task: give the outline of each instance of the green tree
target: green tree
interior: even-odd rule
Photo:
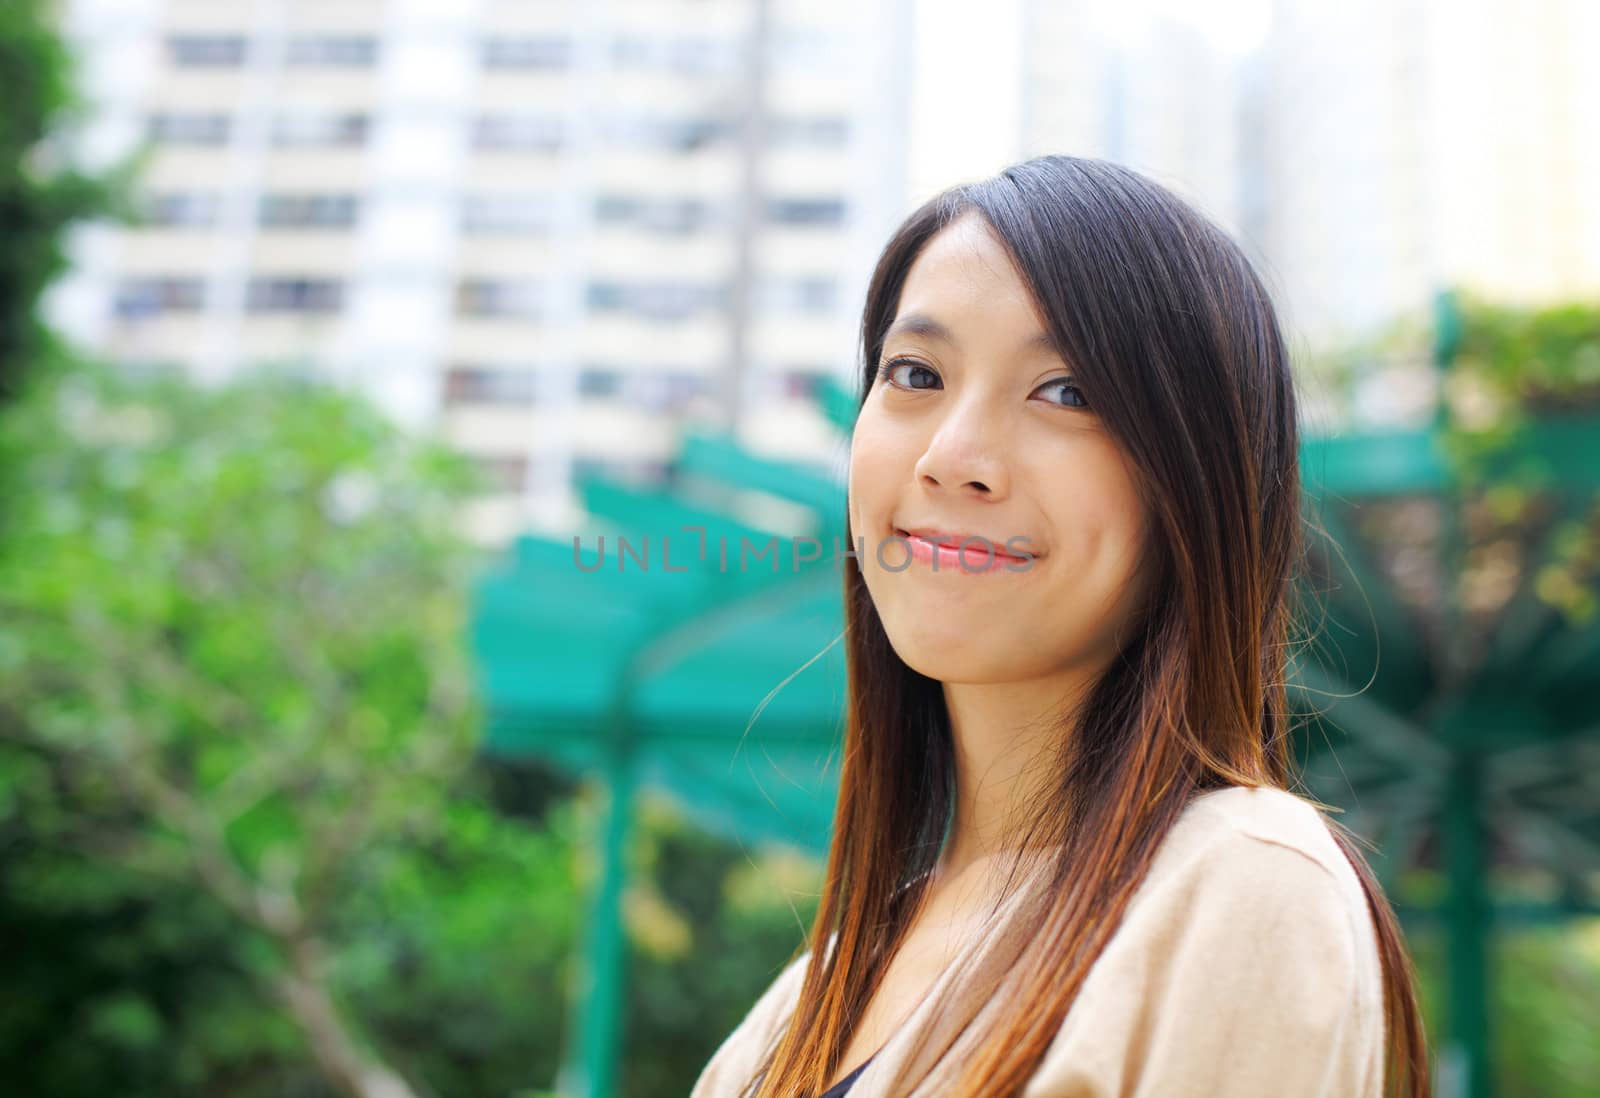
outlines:
[[[705,834],[669,802],[659,798],[644,805],[627,911],[633,956],[630,965],[626,1046],[649,1051],[649,1055],[629,1056],[619,1073],[622,1094],[664,1097],[687,1094],[707,1061],[793,954],[814,918],[824,876],[820,858],[779,847],[755,851]]]
[[[27,399],[0,418],[0,471],[11,506],[0,541],[0,829],[29,837],[41,856],[7,864],[0,897],[28,895],[35,917],[10,909],[4,917],[37,930],[50,911],[100,927],[113,918],[129,931],[104,944],[104,964],[74,970],[90,984],[120,973],[116,991],[61,1005],[93,1014],[91,1039],[149,1051],[175,1016],[202,1051],[167,1049],[179,1064],[140,1063],[194,1082],[226,1067],[252,1082],[293,1077],[296,1050],[307,1050],[326,1089],[367,1098],[418,1093],[420,1073],[442,1056],[382,1040],[404,1011],[380,1008],[395,988],[463,1000],[517,978],[559,1000],[556,973],[572,933],[571,826],[533,830],[492,815],[472,771],[480,723],[465,642],[466,587],[479,557],[453,533],[462,496],[476,481],[464,459],[402,434],[364,402],[314,384],[262,374],[219,389],[194,388],[174,375],[135,379],[85,364],[30,384]],[[184,965],[191,945],[199,955],[177,986],[209,997],[200,1013],[137,982],[165,965]],[[479,1036],[504,1048],[508,1018]],[[554,1011],[542,1043],[554,1058]],[[516,1066],[523,1081],[531,1054],[524,1046]]]
[[[1600,403],[1600,305],[1589,301],[1516,307],[1457,292],[1442,296],[1432,317],[1404,316],[1364,344],[1347,347],[1315,364],[1336,395],[1351,395],[1363,371],[1386,362],[1438,369],[1441,395],[1434,420],[1454,486],[1437,500],[1432,519],[1437,584],[1427,603],[1410,608],[1432,625],[1426,632],[1440,678],[1468,681],[1493,673],[1497,689],[1534,690],[1505,661],[1520,659],[1529,668],[1543,645],[1558,637],[1578,641],[1600,621],[1600,495],[1576,472],[1596,466],[1600,448],[1593,426]],[[1564,924],[1534,928],[1498,926],[1493,933],[1489,1008],[1497,1089],[1508,1094],[1589,1095],[1600,1067],[1594,1040],[1600,959],[1595,947],[1598,919],[1582,916]],[[1410,928],[1432,1040],[1451,1035],[1444,931],[1424,925]],[[1499,899],[1539,901],[1578,885],[1590,866],[1539,867],[1529,883],[1496,874],[1490,886]],[[1376,507],[1363,532],[1392,559],[1417,550],[1414,501],[1412,515]],[[1447,896],[1444,876],[1433,867],[1413,866],[1399,876],[1398,895],[1421,908],[1437,906]],[[1534,712],[1550,707],[1548,698],[1527,698]],[[1573,731],[1574,761],[1583,734]],[[1496,650],[1507,636],[1521,640]]]
[[[0,239],[6,243],[0,250],[0,407],[16,398],[26,372],[44,357],[50,338],[36,315],[39,295],[63,267],[62,234],[75,221],[110,209],[117,184],[88,177],[70,166],[64,153],[63,132],[76,113],[69,58],[54,24],[56,5],[45,0],[11,0],[0,6],[0,73],[4,73],[4,94],[0,96]]]
[[[1468,486],[1481,502],[1483,515],[1476,544],[1490,545],[1532,525],[1544,509],[1554,508],[1546,554],[1534,560],[1536,596],[1578,629],[1600,616],[1600,493],[1571,493],[1562,501],[1552,489],[1558,470],[1547,463],[1522,457],[1522,450],[1537,433],[1568,417],[1594,417],[1600,410],[1600,303],[1574,302],[1535,308],[1514,307],[1466,296],[1460,298],[1445,391],[1448,414],[1447,445]],[[1600,460],[1600,440],[1591,440],[1575,460]]]

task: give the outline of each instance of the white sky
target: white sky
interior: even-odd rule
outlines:
[[[1220,53],[1239,56],[1260,45],[1266,34],[1271,16],[1271,0],[1092,0],[1087,6],[1090,20],[1095,29],[1115,41],[1135,39],[1157,18],[1189,24],[1202,32]]]
[[[1016,159],[1021,122],[1020,49],[1022,38],[1022,0],[988,0],[980,6],[968,0],[916,0],[908,182],[913,206],[941,188],[963,180],[989,175]]]

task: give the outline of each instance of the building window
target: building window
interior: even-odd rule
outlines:
[[[675,410],[681,409],[693,400],[710,392],[711,380],[703,375],[688,373],[669,373],[664,376],[665,384],[662,398],[666,407]]]
[[[823,313],[835,308],[836,284],[832,277],[786,277],[768,276],[758,280],[755,287],[755,303],[758,310],[778,312]]]
[[[519,115],[486,115],[478,118],[474,124],[473,143],[478,150],[554,153],[561,148],[562,140],[560,120],[547,117]]]
[[[614,370],[588,368],[579,373],[578,390],[580,396],[596,398],[617,396],[623,389],[624,375],[618,371]]]
[[[618,67],[662,71],[684,76],[730,75],[738,69],[740,43],[736,39],[699,36],[683,36],[635,35],[620,35],[613,43],[613,61]]]
[[[484,66],[493,69],[522,70],[559,70],[567,68],[570,63],[571,39],[560,37],[496,38],[484,41],[482,57]]]
[[[245,61],[248,43],[243,35],[174,35],[167,39],[169,57],[177,67],[238,67]]]
[[[824,198],[769,198],[766,205],[767,220],[773,224],[796,226],[820,226],[835,227],[843,224],[846,204],[842,198],[828,197]]]
[[[814,400],[831,374],[824,368],[818,367],[809,369],[791,369],[783,371],[781,375],[781,390],[784,396],[793,400]]]
[[[604,122],[602,130],[609,142],[622,148],[640,148],[679,153],[692,152],[730,141],[736,136],[737,128],[732,119],[709,117],[662,117],[622,115],[611,117]]]
[[[451,405],[485,404],[498,405],[527,406],[535,403],[537,391],[537,375],[530,369],[505,369],[474,367],[453,367],[446,373],[444,401]]]
[[[797,145],[815,147],[842,147],[849,141],[850,125],[848,118],[840,116],[778,116],[767,119],[765,127],[767,138],[773,145]]]
[[[585,457],[577,457],[572,460],[572,475],[574,480],[600,478],[640,487],[660,487],[669,479],[671,470],[670,462],[659,459],[628,459]]]
[[[367,139],[370,123],[369,116],[362,114],[306,114],[278,116],[273,122],[272,137],[274,144],[284,147],[330,147],[363,145]]]
[[[526,482],[530,465],[528,456],[524,454],[476,454],[472,459],[489,482],[490,491],[513,492],[521,491]]]
[[[542,285],[532,280],[479,279],[462,280],[457,289],[457,311],[464,316],[518,319],[537,319],[541,311]]]
[[[357,196],[348,194],[270,194],[262,197],[259,216],[261,225],[276,228],[344,229],[355,225],[359,206]]]
[[[672,321],[685,319],[704,310],[720,308],[725,300],[724,287],[719,284],[668,282],[629,283],[600,281],[589,284],[587,297],[588,305],[592,310],[623,312],[654,321]]]
[[[205,290],[204,280],[196,277],[156,277],[123,280],[117,287],[114,302],[115,313],[120,318],[134,320],[170,313],[194,313],[204,308]]]
[[[851,43],[844,35],[826,30],[794,26],[778,27],[772,39],[773,45],[772,65],[779,71],[798,69],[820,74],[849,72],[853,62]]]
[[[216,225],[219,217],[220,202],[218,194],[206,192],[176,192],[147,195],[143,203],[144,223],[150,226],[202,228]]]
[[[290,39],[285,59],[289,65],[308,67],[370,67],[375,63],[377,52],[377,40],[368,36],[306,36]]]
[[[699,198],[680,198],[610,194],[597,197],[594,216],[600,224],[627,225],[657,233],[680,235],[703,231],[724,223],[726,206]]]
[[[657,413],[681,411],[691,400],[708,392],[711,380],[703,375],[667,369],[648,369],[632,368],[621,374],[622,379],[621,398],[631,406]]]
[[[246,308],[253,313],[298,313],[321,314],[337,312],[343,301],[343,284],[340,280],[309,278],[280,278],[259,277],[251,279],[247,289]]]
[[[461,211],[461,226],[463,233],[470,235],[541,235],[549,231],[551,224],[551,202],[546,196],[515,194],[477,194],[464,196]]]
[[[177,145],[222,145],[228,140],[230,125],[229,115],[221,113],[158,113],[149,117],[147,124],[148,136],[154,141]]]

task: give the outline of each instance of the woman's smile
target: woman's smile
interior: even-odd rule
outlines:
[[[981,535],[971,534],[952,534],[924,531],[913,533],[896,528],[894,538],[904,541],[909,549],[909,561],[929,566],[933,572],[973,575],[1015,574],[1027,571],[1032,567],[1039,554],[1010,552],[1007,547],[1017,548],[1028,539],[1012,538],[1000,543]]]

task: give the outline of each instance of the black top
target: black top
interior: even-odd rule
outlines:
[[[869,1058],[817,1098],[843,1098],[871,1061],[873,1057]]]

